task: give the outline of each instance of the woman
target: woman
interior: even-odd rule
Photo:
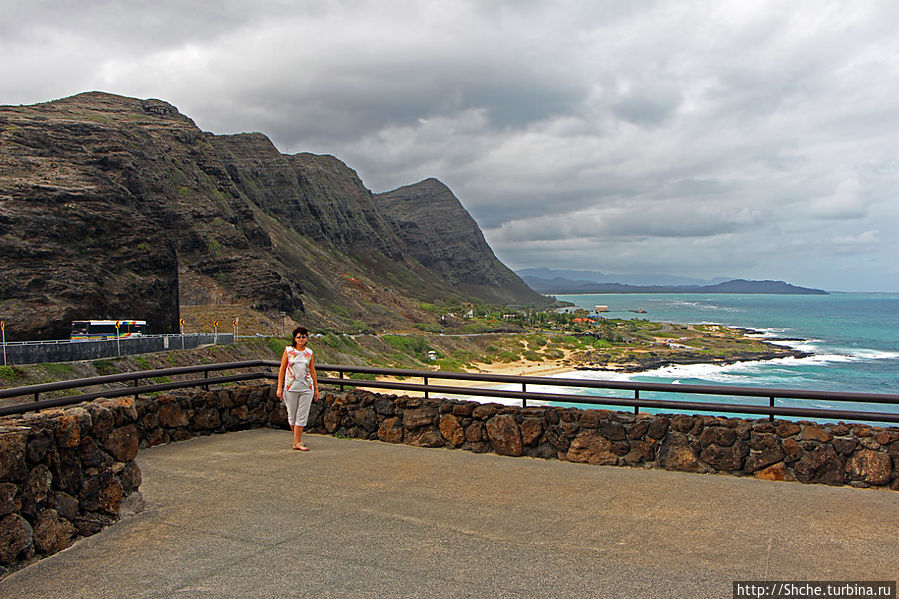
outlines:
[[[303,327],[297,327],[293,332],[293,346],[286,347],[282,356],[278,379],[277,392],[278,397],[283,399],[288,411],[288,421],[293,431],[293,450],[310,451],[301,439],[303,429],[306,424],[312,401],[318,401],[318,385],[312,350],[306,347],[308,339],[308,330]]]

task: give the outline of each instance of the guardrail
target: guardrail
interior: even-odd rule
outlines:
[[[899,407],[899,394],[878,394],[712,385],[693,385],[524,376],[413,370],[323,364],[316,368],[320,371],[334,371],[339,373],[339,378],[319,377],[321,383],[349,386],[411,391],[424,391],[426,398],[430,393],[520,399],[524,408],[529,400],[568,404],[607,405],[633,408],[635,414],[642,408],[668,409],[690,413],[699,412],[736,413],[766,415],[773,420],[775,416],[786,416],[899,423],[899,412],[879,412],[786,406],[776,406],[777,400],[790,399],[809,401],[835,401],[853,403],[885,404]],[[769,405],[758,405],[738,403],[717,403],[641,398],[640,392],[653,392],[765,398]],[[535,385],[587,389],[609,389],[628,390],[634,393],[634,398],[536,392],[527,391],[527,385]],[[470,387],[438,386],[430,384],[431,379],[459,380],[522,385],[522,391]],[[424,384],[350,379],[343,376],[347,372],[354,373],[406,377],[421,377]]]
[[[8,341],[3,343],[9,347],[39,345],[54,345],[74,343],[82,343],[100,341],[116,341],[116,337],[111,336],[103,339],[58,339],[42,340]],[[206,336],[210,337],[215,336],[233,338],[233,333],[198,332],[196,333],[186,333],[182,334],[178,333],[152,334],[136,334],[125,337],[118,337],[118,339],[123,341],[127,340],[161,338],[169,337],[170,338],[189,337]],[[253,337],[249,336],[241,335],[240,337]]]
[[[192,349],[206,343],[229,344],[233,342],[233,333],[192,333],[186,334],[133,335],[126,337],[97,340],[61,340],[9,341],[3,344],[3,365],[102,359],[116,356],[148,353],[179,349]]]
[[[899,423],[899,409],[893,412],[802,407],[777,405],[777,400],[826,401],[890,405],[899,407],[899,395],[710,385],[692,385],[487,374],[323,364],[317,366],[318,373],[337,372],[339,377],[318,376],[319,384],[377,389],[423,392],[426,398],[433,393],[438,394],[519,399],[526,408],[528,401],[589,405],[628,407],[638,413],[641,408],[663,409],[691,413],[701,412],[750,414],[770,417],[785,416],[806,418]],[[0,416],[71,404],[100,397],[116,397],[190,387],[258,379],[277,379],[277,374],[271,371],[257,371],[210,378],[209,372],[215,371],[263,367],[277,368],[280,362],[272,360],[250,361],[203,365],[119,374],[0,390],[0,399],[33,395],[36,401],[0,407]],[[668,393],[762,398],[768,400],[768,405],[737,403],[716,403],[639,397],[641,392]],[[135,386],[40,401],[39,394],[65,389],[128,381],[132,381]],[[611,389],[632,391],[633,398],[527,391],[528,385],[560,387],[576,389]],[[431,384],[432,379],[473,381],[483,383],[521,385],[521,391],[483,387],[466,387]],[[138,386],[138,380],[151,378],[185,374],[203,372],[205,378]],[[346,373],[423,379],[422,383],[345,378]]]
[[[260,360],[211,364],[141,371],[39,384],[7,389],[0,389],[0,400],[33,395],[35,399],[31,402],[0,406],[0,416],[74,404],[103,397],[108,398],[156,392],[181,388],[198,387],[208,388],[209,385],[260,379],[264,378],[271,379],[278,377],[270,371],[256,371],[216,377],[210,377],[208,373],[216,371],[278,366],[279,362]],[[39,399],[41,394],[69,389],[108,384],[120,382],[132,382],[134,386],[108,389],[79,395],[58,397],[44,400]],[[203,378],[142,385],[138,385],[139,380],[196,373],[203,372]]]

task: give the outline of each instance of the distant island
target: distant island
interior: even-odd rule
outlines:
[[[808,295],[829,295],[823,290],[796,286],[782,281],[762,280],[764,281],[737,279],[711,285],[686,285],[680,286],[658,285],[629,285],[625,284],[579,280],[572,280],[560,277],[548,279],[524,275],[523,280],[534,290],[541,293],[572,294],[609,293],[622,294],[679,293],[714,294],[785,294]]]

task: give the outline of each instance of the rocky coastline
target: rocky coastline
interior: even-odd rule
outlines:
[[[644,351],[637,351],[628,355],[626,360],[621,360],[610,354],[599,351],[593,351],[572,355],[569,359],[574,370],[588,370],[596,371],[603,370],[627,373],[643,372],[671,366],[700,364],[727,365],[742,362],[766,361],[791,357],[798,359],[810,357],[812,353],[778,345],[773,341],[805,341],[801,339],[782,339],[778,338],[762,342],[766,347],[766,351],[730,351],[722,355],[711,355],[692,348],[666,348],[662,350],[651,349]],[[756,331],[746,331],[752,334]]]

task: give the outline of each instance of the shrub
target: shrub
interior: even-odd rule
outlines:
[[[12,383],[23,380],[26,376],[23,370],[14,366],[3,365],[5,366],[0,366],[0,379]]]
[[[541,335],[535,335],[529,339],[529,347],[534,348],[544,347],[547,343],[547,338]]]
[[[102,376],[117,373],[117,369],[113,361],[108,359],[102,359],[98,360],[94,360],[92,364],[98,374],[98,375]]]
[[[44,369],[51,378],[58,380],[69,378],[73,375],[74,369],[71,365],[62,363],[46,363],[42,365]]]
[[[442,357],[437,359],[436,363],[439,370],[459,372],[464,371],[464,363],[455,359],[447,357]]]
[[[348,378],[358,380],[375,380],[376,376],[371,373],[352,373],[348,375]]]
[[[315,342],[335,349],[341,347],[341,341],[340,337],[331,332],[318,339]]]
[[[417,336],[389,335],[385,335],[380,338],[395,349],[407,355],[413,356],[421,361],[426,361],[428,358],[427,354],[431,349],[426,338]]]
[[[564,352],[558,349],[552,348],[554,349],[547,349],[544,353],[545,359],[556,360],[560,359],[564,357]]]
[[[285,339],[275,337],[271,337],[266,339],[269,347],[274,354],[279,357],[283,354],[285,348],[288,345],[288,341]]]
[[[518,361],[520,357],[517,353],[511,351],[505,350],[499,351],[496,356],[496,359],[502,362],[511,362]]]

